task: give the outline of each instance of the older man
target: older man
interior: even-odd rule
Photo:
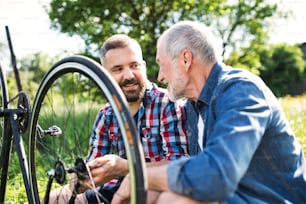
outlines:
[[[222,203],[306,203],[306,166],[303,152],[289,124],[277,99],[261,79],[248,71],[241,69],[234,69],[217,61],[216,44],[213,34],[207,26],[195,22],[185,21],[176,24],[162,34],[157,43],[157,49],[156,60],[160,67],[158,80],[167,83],[170,97],[173,101],[183,97],[188,98],[186,122],[190,135],[189,145],[191,156],[170,162],[165,162],[157,167],[152,166],[148,167],[148,177],[149,189],[162,192],[157,203],[198,203],[216,201]],[[126,178],[115,195],[112,203],[123,203],[130,198],[127,188],[129,180]]]

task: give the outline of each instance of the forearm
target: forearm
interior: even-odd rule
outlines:
[[[148,186],[149,190],[152,190],[160,192],[163,191],[169,191],[169,189],[167,179],[167,170],[168,164],[171,162],[167,161],[163,161],[159,162],[156,162],[147,164],[147,172]]]
[[[125,176],[129,173],[129,169],[128,162],[126,159],[120,158],[118,162],[119,163],[115,165],[115,168],[116,172],[114,172],[114,176],[117,176],[114,178],[117,178],[119,176]]]

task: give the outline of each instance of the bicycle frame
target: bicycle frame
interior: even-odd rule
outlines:
[[[28,172],[28,162],[24,148],[23,142],[21,134],[22,131],[20,127],[20,121],[17,121],[21,118],[24,119],[24,116],[27,115],[30,110],[28,97],[22,98],[25,103],[15,109],[10,109],[8,105],[8,95],[7,98],[6,104],[3,104],[3,110],[0,110],[0,117],[4,118],[3,142],[1,151],[1,167],[2,175],[1,173],[0,196],[0,203],[4,203],[6,188],[8,173],[8,167],[10,162],[10,158],[12,147],[12,142],[14,141],[16,148],[17,153],[25,187],[29,203],[33,203],[30,186]],[[18,90],[19,93],[16,97],[20,98],[23,95],[18,95],[21,94],[25,94],[22,90],[19,74],[16,63],[16,59],[14,53],[12,43],[8,26],[5,26],[6,34],[9,48],[11,56],[11,61]],[[1,71],[2,75],[1,79],[4,82],[1,82],[1,86],[7,91],[5,77],[3,76],[2,67],[0,66]]]
[[[19,131],[17,119],[18,119],[18,115],[25,114],[23,110],[18,108],[16,109],[5,109],[0,111],[0,117],[5,117],[10,119],[6,120],[6,124],[4,124],[4,131],[3,146],[1,156],[1,160],[3,169],[2,170],[2,175],[0,189],[0,203],[4,203],[5,193],[6,189],[7,177],[9,163],[13,140],[16,145],[16,149],[19,160],[20,165],[22,174],[27,195],[29,203],[33,203],[30,187],[28,173],[28,164],[25,152],[21,135]]]

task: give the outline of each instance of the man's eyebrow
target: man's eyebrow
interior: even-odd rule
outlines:
[[[139,64],[141,63],[137,61],[133,61],[129,63],[129,65],[137,63],[138,64]]]
[[[122,65],[115,65],[111,67],[110,70],[122,67]]]

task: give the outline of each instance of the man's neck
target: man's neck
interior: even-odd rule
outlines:
[[[133,117],[138,111],[140,106],[140,105],[142,101],[142,99],[138,100],[140,101],[134,102],[128,102],[128,104],[130,111]]]

